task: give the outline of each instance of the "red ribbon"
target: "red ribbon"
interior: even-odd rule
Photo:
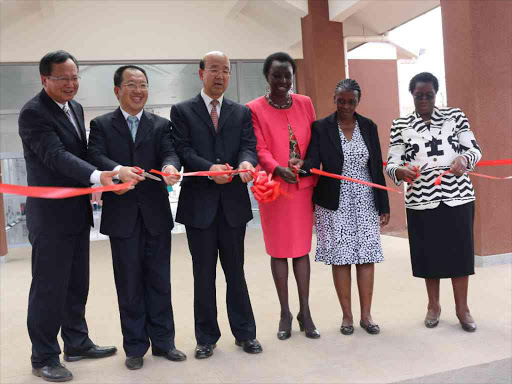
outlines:
[[[57,187],[47,187],[25,186],[6,184],[0,184],[0,193],[6,193],[38,198],[55,199],[60,199],[73,197],[90,194],[97,192],[120,191],[129,188],[133,182],[119,184],[92,188],[79,188]]]
[[[313,168],[310,171],[311,173],[323,176],[334,178],[336,179],[349,181],[365,185],[370,186],[374,188],[381,189],[385,190],[402,194],[402,192],[382,185],[364,181],[331,173],[326,172]]]
[[[471,172],[471,176],[475,176],[489,179],[498,180],[503,180],[512,179],[512,176],[500,177],[493,176]],[[446,170],[434,180],[434,185],[440,185],[441,183],[442,177],[452,172],[450,170]]]
[[[272,175],[267,175],[265,171],[255,172],[254,170],[253,175],[253,186],[250,188],[256,200],[260,203],[268,203],[274,201],[281,195],[285,195],[280,188],[280,182],[272,180]]]

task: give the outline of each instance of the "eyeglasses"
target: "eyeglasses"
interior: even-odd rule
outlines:
[[[435,94],[426,93],[428,94],[416,93],[418,94],[414,94],[413,97],[415,100],[420,101],[424,99],[428,100],[426,101],[431,101],[435,99]]]
[[[54,81],[62,83],[66,83],[70,82],[74,83],[78,82],[81,78],[80,76],[70,77],[72,78],[64,77],[56,77],[47,75],[46,77]]]
[[[149,89],[149,85],[146,83],[137,84],[132,82],[129,82],[121,85],[125,87],[129,90],[132,91],[138,88],[139,89],[142,91],[146,91]]]
[[[228,77],[230,76],[230,72],[229,70],[211,69],[205,69],[205,71],[209,71],[212,75],[216,76],[220,74],[222,74],[224,76]]]

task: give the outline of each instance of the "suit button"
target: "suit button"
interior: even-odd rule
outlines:
[[[434,158],[433,161],[436,162],[437,162],[437,158]]]
[[[221,159],[220,161],[220,158],[217,158],[216,161],[218,163],[220,163]]]

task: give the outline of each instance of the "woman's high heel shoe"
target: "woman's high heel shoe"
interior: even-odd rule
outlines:
[[[297,317],[297,320],[299,324],[300,330],[301,332],[305,332],[305,335],[307,338],[316,339],[320,338],[320,333],[317,329],[309,330],[305,329],[302,321],[299,317],[299,314]]]
[[[289,328],[286,330],[278,330],[277,337],[280,340],[285,340],[291,337],[292,324],[293,320],[293,316],[290,314]]]

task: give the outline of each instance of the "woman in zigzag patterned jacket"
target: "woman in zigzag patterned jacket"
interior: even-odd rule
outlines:
[[[472,332],[476,330],[476,324],[471,315],[467,302],[469,275],[474,274],[474,244],[473,229],[475,205],[475,196],[473,187],[467,172],[473,170],[482,155],[465,114],[458,108],[435,108],[435,99],[439,86],[437,78],[430,73],[425,72],[412,77],[409,86],[409,90],[414,98],[415,112],[407,116],[394,120],[391,128],[389,152],[386,171],[398,186],[404,181],[408,182],[406,197],[407,219],[412,268],[414,277],[425,278],[428,297],[428,309],[425,321],[426,327],[433,328],[438,325],[441,312],[439,296],[441,278],[451,278],[453,287],[457,316],[464,331]],[[435,185],[434,180],[446,170],[452,171],[444,176],[440,185]]]

